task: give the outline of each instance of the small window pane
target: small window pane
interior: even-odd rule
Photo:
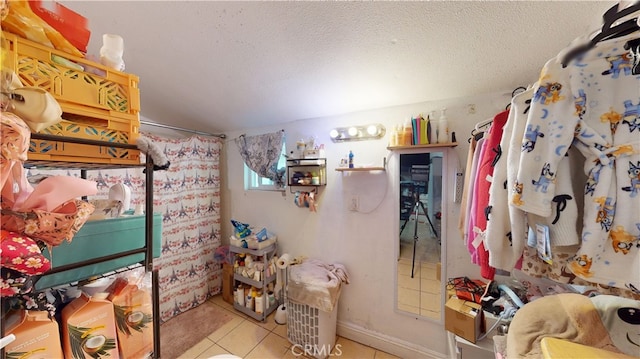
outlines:
[[[244,167],[245,177],[245,189],[254,190],[281,191],[285,188],[278,188],[275,186],[273,181],[265,177],[261,177],[256,173],[248,168],[245,163]],[[283,141],[282,154],[278,162],[277,167],[280,169],[285,168],[286,164],[286,159],[284,155],[286,152],[286,147]]]

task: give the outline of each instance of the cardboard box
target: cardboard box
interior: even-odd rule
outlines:
[[[21,310],[12,313],[8,316],[4,324],[7,330],[6,334],[14,334],[17,338],[5,347],[5,358],[28,358],[57,359],[63,357],[62,347],[60,342],[59,329],[57,322],[53,319],[48,318],[48,311],[31,311]]]
[[[473,343],[476,343],[477,337],[481,335],[483,327],[483,311],[481,305],[474,302],[466,301],[460,299],[456,297],[452,297],[446,302],[445,309],[445,329]]]
[[[234,276],[233,266],[228,263],[223,263],[222,292],[223,300],[230,304],[234,304],[233,286],[234,284],[233,276]]]
[[[153,312],[151,295],[148,291],[141,289],[136,284],[129,284],[127,280],[123,278],[117,278],[110,288],[110,293],[108,299],[114,304],[115,317],[117,328],[117,334],[119,347],[122,358],[148,358],[153,351]]]
[[[106,292],[103,297],[97,295],[90,297],[84,293],[62,309],[62,337],[64,357],[80,359],[92,359],[98,356],[113,359],[119,359],[114,310],[113,304],[106,299]]]

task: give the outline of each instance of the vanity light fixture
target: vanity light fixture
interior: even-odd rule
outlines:
[[[333,142],[357,141],[362,140],[369,140],[382,138],[385,134],[386,130],[384,126],[380,124],[372,124],[370,125],[360,126],[340,127],[332,129],[329,134]]]

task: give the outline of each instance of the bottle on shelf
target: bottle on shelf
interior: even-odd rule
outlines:
[[[264,303],[265,303],[264,298],[263,292],[262,291],[258,291],[256,296],[255,297],[255,312],[260,314],[264,313],[265,308]]]
[[[403,132],[402,136],[403,140],[401,144],[401,145],[406,146],[411,146],[412,144],[412,135],[413,137],[412,130],[411,119],[407,119],[404,124],[403,128]]]
[[[438,143],[442,144],[450,142],[449,135],[448,120],[445,113],[446,112],[446,108],[441,109],[441,115],[438,122]]]
[[[396,146],[400,146],[402,143],[403,139],[402,126],[397,124],[393,126],[393,135],[394,139],[393,140],[394,144],[392,145]]]
[[[352,151],[349,151],[348,160],[348,167],[350,168],[354,168],[354,155]]]
[[[420,125],[420,135],[419,133],[420,143],[418,144],[429,144],[428,131],[428,118],[425,118],[421,113],[419,117]]]
[[[390,147],[397,146],[397,136],[396,127],[394,126],[392,131],[391,132],[389,140],[389,145]]]
[[[437,130],[438,126],[435,120],[436,118],[435,111],[431,111],[428,117],[429,121],[428,127],[429,141],[430,144],[437,144],[438,142]]]

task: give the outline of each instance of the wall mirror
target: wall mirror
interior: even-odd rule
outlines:
[[[428,152],[423,150],[419,153],[399,153],[399,186],[398,207],[399,211],[396,282],[396,310],[428,319],[442,321],[442,299],[444,291],[442,280],[441,268],[445,268],[443,246],[444,237],[443,232],[446,227],[442,214],[446,212],[443,204],[443,175],[445,164],[445,151],[434,149]]]

